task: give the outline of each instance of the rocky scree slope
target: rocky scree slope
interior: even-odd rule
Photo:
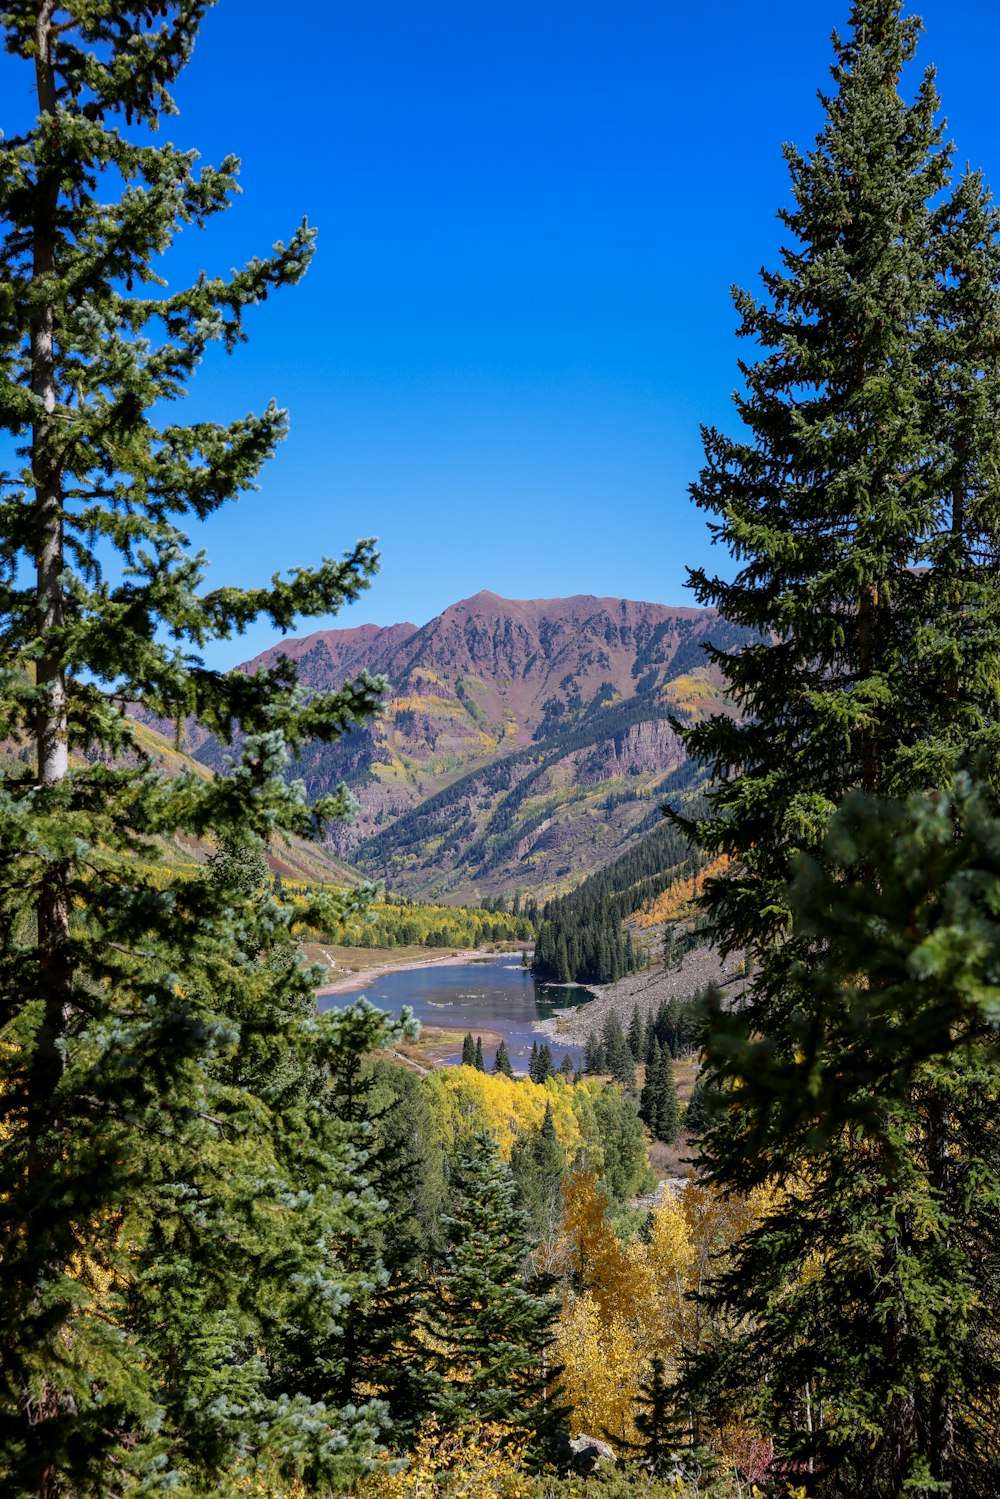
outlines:
[[[686,719],[725,707],[718,674],[705,660],[706,640],[727,651],[741,644],[745,634],[707,610],[590,596],[513,602],[484,591],[452,606],[421,628],[411,624],[326,631],[282,642],[237,669],[251,673],[283,654],[295,660],[305,689],[337,687],[363,669],[389,678],[384,717],[332,746],[316,744],[304,751],[293,772],[304,779],[310,799],[346,781],[362,808],[353,825],[329,830],[330,849],[368,876],[385,878],[399,893],[458,902],[511,891],[546,893],[568,888],[615,856],[658,821],[664,795],[682,796],[694,777],[669,717]],[[207,767],[223,769],[223,747],[189,724],[187,748]]]

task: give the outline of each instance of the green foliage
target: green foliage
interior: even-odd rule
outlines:
[[[603,1158],[601,1176],[610,1200],[621,1203],[647,1189],[653,1181],[647,1158],[646,1141],[634,1098],[612,1085],[601,1089],[594,1100],[593,1108],[601,1145]]]
[[[640,1382],[635,1423],[640,1437],[634,1447],[642,1467],[655,1477],[663,1477],[676,1467],[677,1430],[671,1388],[663,1358],[657,1354],[652,1358],[649,1376]]]
[[[5,1247],[0,1302],[0,1485],[12,1493],[121,1493],[141,1483],[212,1492],[259,1461],[318,1483],[339,1483],[363,1465],[387,1416],[378,1401],[343,1407],[282,1376],[277,1350],[291,1325],[316,1347],[332,1335],[343,1306],[365,1296],[380,1274],[377,1254],[347,1266],[336,1246],[367,1237],[380,1211],[355,1142],[328,1106],[331,1080],[353,1058],[398,1033],[367,1005],[316,1016],[313,972],[295,959],[296,924],[337,926],[364,908],[369,891],[317,896],[292,907],[262,874],[261,848],[275,832],[306,833],[350,807],[337,790],[309,809],[286,774],[289,758],[307,739],[331,741],[375,710],[383,683],[367,678],[303,701],[289,660],[251,677],[208,669],[204,647],[239,634],[261,615],[282,632],[355,599],[377,567],[372,543],[253,589],[210,586],[183,530],[249,489],[287,427],[277,406],[230,422],[179,422],[174,406],[211,343],[232,351],[243,339],[243,313],[306,271],[314,237],[307,226],[225,278],[204,274],[188,287],[167,286],[157,268],[176,234],[223,211],[236,191],[237,160],[199,167],[197,153],[150,141],[207,6],[198,0],[66,4],[5,6],[0,25],[26,86],[36,85],[39,116],[26,134],[0,139],[0,420],[21,465],[0,479],[0,739],[20,746],[0,782],[0,988],[5,1043],[0,1051],[0,1185]],[[177,721],[190,714],[225,740],[236,732],[243,747],[226,778],[159,774],[123,704]],[[219,857],[188,880],[165,878],[156,850],[177,835],[216,839]]]
[[[542,1084],[550,1077],[556,1075],[551,1050],[546,1042],[540,1044],[534,1040],[529,1063],[528,1074],[530,1081],[536,1084]]]
[[[493,1070],[495,1074],[502,1074],[510,1078],[514,1076],[512,1065],[505,1040],[501,1037],[495,1056]]]
[[[663,1051],[655,1041],[652,1058],[646,1065],[646,1075],[639,1103],[639,1115],[655,1140],[673,1144],[680,1132],[680,1111],[669,1053]]]
[[[548,902],[544,908],[532,962],[532,972],[538,977],[558,983],[603,983],[613,981],[634,970],[638,965],[630,931],[623,934],[617,918],[606,901],[580,903],[571,895],[559,901]]]
[[[625,1088],[634,1089],[636,1083],[635,1064],[616,1011],[608,1012],[602,1028],[603,1053],[606,1067],[611,1076]]]
[[[527,1216],[530,1237],[537,1239],[556,1230],[561,1212],[561,1186],[567,1163],[565,1154],[556,1136],[551,1105],[547,1104],[543,1121],[537,1131],[522,1136],[515,1144],[511,1157],[511,1170],[518,1185],[520,1204]]]
[[[998,1185],[992,1117],[1000,1076],[985,1028],[995,888],[991,800],[952,780],[963,764],[997,775],[1000,603],[995,561],[1000,524],[1000,222],[978,177],[951,186],[931,73],[908,104],[898,92],[920,29],[895,0],[855,0],[848,36],[836,39],[833,83],[814,150],[786,149],[794,201],[781,217],[792,238],[761,299],[737,293],[742,335],[763,347],[736,402],[745,430],[736,440],[706,431],[706,465],[692,493],[740,564],[726,579],[691,574],[697,596],[756,634],[740,654],[715,657],[741,718],[710,717],[687,732],[687,746],[714,775],[709,816],[690,828],[706,853],[730,857],[726,875],[708,882],[703,903],[722,951],[747,950],[755,971],[738,1015],[709,1000],[705,1083],[721,1104],[704,1137],[704,1166],[726,1192],[760,1181],[782,1189],[778,1209],[742,1243],[708,1300],[733,1333],[694,1361],[685,1384],[713,1419],[735,1410],[767,1425],[791,1469],[826,1499],[893,1499],[902,1492],[985,1496],[996,1491],[998,1311],[992,1262]]]
[[[423,1315],[431,1340],[428,1369],[431,1408],[446,1431],[469,1420],[502,1421],[530,1432],[539,1452],[548,1448],[564,1414],[551,1395],[555,1372],[547,1358],[559,1303],[554,1298],[524,1283],[520,1270],[528,1247],[525,1217],[515,1205],[516,1183],[510,1170],[499,1157],[493,1137],[480,1133],[459,1156],[451,1182],[451,1208],[443,1215],[444,1245],[442,1258],[422,1300]]]
[[[704,1133],[711,1121],[711,1112],[706,1081],[703,1071],[698,1072],[684,1116],[684,1129],[689,1135],[698,1136]]]

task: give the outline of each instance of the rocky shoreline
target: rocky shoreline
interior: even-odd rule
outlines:
[[[550,1018],[534,1022],[533,1028],[550,1041],[583,1045],[591,1032],[599,1032],[608,1014],[616,1012],[625,1027],[635,1005],[644,1018],[648,1011],[657,1009],[662,1001],[689,996],[714,983],[735,997],[743,983],[738,956],[731,956],[724,964],[715,949],[697,948],[686,954],[679,967],[667,970],[661,966],[631,974],[611,984],[587,986],[595,997],[586,1003],[559,1011]]]

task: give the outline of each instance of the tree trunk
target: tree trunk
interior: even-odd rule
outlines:
[[[61,634],[65,621],[63,531],[62,475],[56,445],[55,309],[50,295],[43,292],[55,270],[55,223],[59,189],[58,173],[39,171],[33,242],[33,284],[44,293],[34,305],[31,326],[32,391],[41,408],[35,412],[32,429],[31,460],[37,522],[37,627],[43,649],[35,670],[39,696],[36,711],[37,774],[41,787],[57,785],[68,773],[67,693]],[[51,862],[43,873],[36,907],[44,1016],[38,1038],[33,1095],[44,1116],[62,1068],[62,1053],[58,1044],[67,1026],[71,983],[68,871],[64,862]],[[56,85],[52,62],[54,0],[36,0],[36,85],[40,115],[55,115]]]
[[[68,734],[66,684],[61,633],[64,624],[62,475],[56,446],[55,312],[51,283],[55,267],[55,227],[59,188],[59,174],[39,165],[36,187],[32,275],[34,292],[43,292],[33,303],[30,328],[31,386],[37,405],[33,418],[30,453],[37,527],[36,576],[36,623],[43,650],[36,664],[37,703],[35,720],[38,782],[42,789],[59,784],[68,774]],[[69,1024],[71,987],[69,874],[66,862],[53,860],[43,867],[36,905],[39,961],[38,980],[42,1011],[28,1083],[29,1178],[33,1187],[42,1188],[52,1159],[47,1144],[56,1113],[56,1095],[64,1064],[63,1040]],[[39,115],[56,115],[56,81],[52,65],[53,21],[57,0],[36,0],[36,80]],[[45,1461],[36,1478],[36,1499],[49,1499],[56,1481],[55,1470]],[[63,1401],[58,1392],[47,1384],[43,1401],[46,1416],[55,1418]],[[27,1231],[44,1236],[46,1228],[32,1216]],[[50,1257],[42,1244],[38,1270]]]

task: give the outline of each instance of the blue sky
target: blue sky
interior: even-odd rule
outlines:
[[[379,535],[384,568],[368,594],[336,622],[423,620],[482,587],[516,597],[595,593],[685,603],[685,566],[710,556],[704,519],[686,497],[700,460],[699,421],[733,424],[728,398],[738,376],[730,282],[754,285],[759,265],[773,262],[780,237],[774,211],[788,195],[781,140],[808,146],[820,121],[815,89],[826,82],[831,28],[846,21],[847,0],[725,0],[697,7],[660,0],[477,0],[368,0],[288,10],[287,25],[272,0],[218,0],[176,93],[183,112],[164,132],[213,161],[232,149],[243,158],[241,199],[204,234],[185,236],[172,271],[223,270],[287,235],[304,214],[319,228],[318,254],[307,278],[248,317],[249,342],[231,358],[213,353],[192,387],[192,412],[234,417],[275,397],[291,411],[291,435],[254,494],[219,515],[195,537],[212,558],[212,582],[242,583],[344,548],[360,535]],[[934,62],[959,161],[981,166],[1000,189],[995,67],[1000,51],[1000,7],[992,0],[927,0],[921,63]],[[271,641],[266,625],[212,654],[219,665],[243,658]],[[16,76],[6,63],[0,77],[9,106]]]

